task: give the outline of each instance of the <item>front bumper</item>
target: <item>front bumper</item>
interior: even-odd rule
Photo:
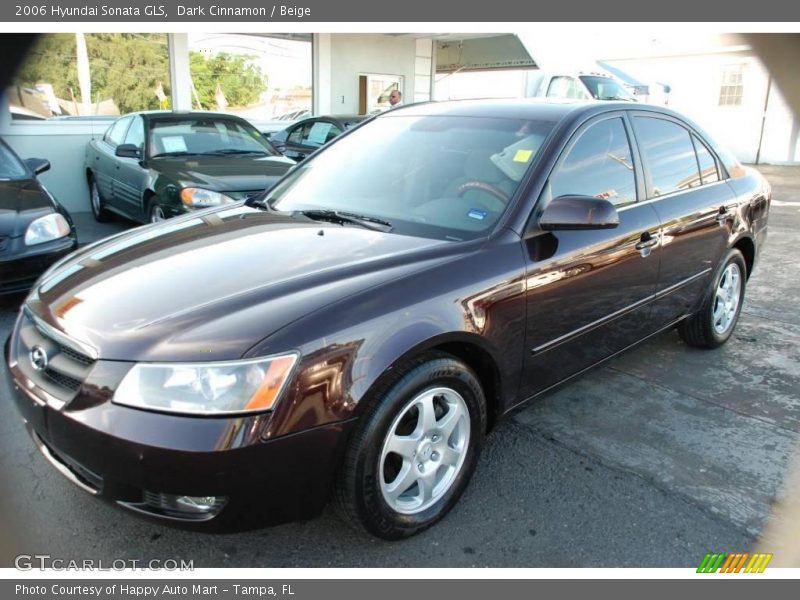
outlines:
[[[309,518],[319,513],[327,501],[331,484],[352,421],[330,424],[273,439],[264,438],[268,416],[221,418],[188,417],[155,413],[113,404],[102,382],[110,382],[130,367],[99,362],[72,400],[60,406],[44,390],[40,390],[15,363],[13,337],[5,346],[5,364],[8,371],[8,397],[12,397],[42,454],[61,474],[86,491],[146,515],[190,522],[205,520],[160,512],[145,504],[145,499],[155,494],[226,497],[227,503],[214,521],[245,528]]]
[[[28,248],[24,244],[21,239],[14,238],[11,245],[0,256],[0,295],[25,292],[30,289],[42,273],[54,263],[63,257],[77,249],[78,245],[77,238],[74,234],[61,239]]]

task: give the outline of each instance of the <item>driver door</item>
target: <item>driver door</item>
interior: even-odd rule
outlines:
[[[604,114],[588,122],[572,136],[551,173],[536,209],[525,240],[527,320],[523,396],[530,397],[616,353],[652,332],[649,316],[659,274],[659,219],[651,205],[638,203],[643,180],[628,121],[622,112]],[[617,209],[620,225],[610,229],[541,231],[536,225],[539,214],[550,200],[563,195],[585,195],[608,199]]]

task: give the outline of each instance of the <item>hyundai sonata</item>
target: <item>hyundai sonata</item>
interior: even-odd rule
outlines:
[[[6,350],[15,398],[39,449],[57,470],[85,490],[143,514],[185,522],[231,523],[258,514],[268,522],[315,515],[332,495],[353,524],[387,540],[409,536],[435,523],[454,506],[474,472],[486,435],[501,416],[658,332],[676,327],[687,344],[712,349],[729,340],[740,313],[746,285],[766,234],[771,188],[757,172],[744,168],[693,123],[670,110],[627,103],[551,104],[532,101],[473,101],[409,106],[385,114],[341,136],[287,174],[263,197],[194,213],[119,235],[75,253],[44,275],[25,302]]]

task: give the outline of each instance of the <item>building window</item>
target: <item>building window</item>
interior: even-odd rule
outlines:
[[[199,110],[208,110],[236,115],[255,122],[276,121],[292,122],[310,115],[312,104],[312,47],[310,34],[275,34],[259,35],[193,32],[189,34],[190,71],[192,82],[192,108]]]
[[[719,106],[738,106],[742,104],[743,88],[743,69],[742,65],[727,66],[723,72],[720,91]]]
[[[168,107],[169,81],[169,60],[167,35],[162,33],[49,33],[42,34],[22,65],[11,87],[6,91],[13,120],[40,120],[56,118],[112,117],[134,111]]]

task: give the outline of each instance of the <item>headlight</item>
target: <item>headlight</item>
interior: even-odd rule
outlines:
[[[26,245],[34,245],[59,239],[68,235],[71,230],[69,225],[65,218],[59,213],[52,213],[37,219],[30,223],[25,234],[24,240]]]
[[[185,207],[192,209],[209,208],[235,202],[234,199],[218,192],[199,188],[183,188],[180,193],[181,200]]]
[[[133,407],[175,413],[211,416],[266,411],[275,406],[297,360],[296,353],[267,358],[225,362],[188,364],[168,364],[141,363],[133,367],[124,378],[114,394],[113,402]]]

